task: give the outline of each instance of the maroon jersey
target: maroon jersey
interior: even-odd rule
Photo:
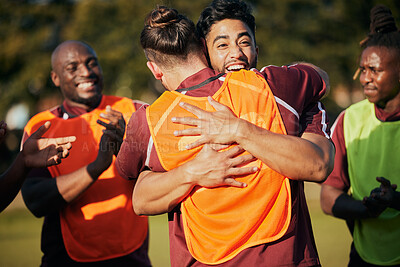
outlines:
[[[281,67],[269,66],[260,71],[252,70],[265,77],[274,95],[283,119],[288,135],[300,136],[305,132],[309,132],[319,134],[329,138],[329,134],[327,126],[328,122],[325,109],[319,100],[326,92],[325,84],[315,70],[310,67],[299,65]],[[216,266],[239,266],[244,263],[249,266],[310,266],[319,265],[319,261],[304,192],[304,185],[302,181],[291,180],[292,204],[292,213],[291,222],[288,230],[283,237],[274,242],[253,247],[244,250],[231,260]],[[152,142],[150,131],[148,127],[145,111],[146,107],[143,107],[133,114],[127,128],[127,135],[117,158],[116,166],[121,175],[128,179],[136,179],[140,172],[148,168],[153,171],[160,172],[165,171],[161,165]],[[172,266],[207,266],[193,259],[187,248],[183,230],[182,219],[179,204],[169,215],[170,254]],[[212,95],[222,86],[225,76],[194,90],[181,92],[189,96],[202,97]],[[205,69],[187,78],[177,89],[182,89],[197,85],[216,74],[212,69]]]
[[[335,160],[334,168],[332,172],[324,183],[325,184],[347,192],[350,187],[350,183],[348,171],[347,151],[346,151],[344,134],[343,121],[345,111],[343,111],[338,117],[332,127],[332,140],[334,144],[336,149]],[[391,121],[396,121],[400,120],[400,108],[391,113],[387,113],[382,110],[375,105],[375,115],[377,119],[384,122]]]

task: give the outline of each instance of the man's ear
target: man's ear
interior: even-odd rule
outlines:
[[[60,81],[58,75],[53,71],[51,71],[51,78],[55,86],[58,87],[60,86]]]
[[[157,64],[151,61],[147,61],[147,67],[149,68],[153,75],[157,80],[161,80],[163,75],[162,71],[160,69]]]

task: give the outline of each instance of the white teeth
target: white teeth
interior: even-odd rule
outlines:
[[[80,83],[78,86],[78,88],[83,89],[85,89],[89,87],[94,85],[94,83],[92,82],[87,82],[83,83]]]
[[[244,66],[242,65],[233,65],[229,67],[228,68],[229,71],[234,70],[239,70],[244,68]]]

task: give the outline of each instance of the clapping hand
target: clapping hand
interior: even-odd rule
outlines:
[[[377,217],[387,208],[391,206],[395,196],[395,191],[398,185],[393,184],[392,186],[391,182],[383,177],[377,177],[376,180],[381,183],[380,187],[375,188],[371,191],[370,196],[364,197],[363,202],[367,208],[369,213],[372,217]]]
[[[101,149],[112,150],[113,154],[116,155],[118,154],[121,144],[122,144],[125,131],[126,123],[123,116],[121,112],[114,110],[110,106],[106,106],[106,113],[100,113],[100,117],[105,119],[109,121],[109,124],[101,120],[97,120],[97,123],[105,127],[103,131],[103,137],[105,134],[109,138],[102,138],[103,142],[107,143],[107,147],[104,147]]]

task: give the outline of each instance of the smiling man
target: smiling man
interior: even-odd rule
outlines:
[[[275,158],[268,162],[269,166],[290,177],[290,185],[292,192],[292,216],[288,230],[281,238],[274,242],[268,243],[242,251],[242,256],[248,264],[250,259],[256,259],[268,266],[319,266],[319,261],[304,191],[304,181],[318,182],[314,177],[317,172],[312,170],[306,162],[312,158],[306,153],[297,153],[298,145],[284,149],[288,142],[282,143],[272,142],[264,137],[253,135],[248,130],[246,138],[253,147],[261,149],[259,155],[268,155]],[[270,87],[280,112],[288,134],[310,142],[316,150],[330,159],[328,174],[332,169],[334,150],[328,135],[328,120],[325,109],[320,101],[329,91],[329,79],[327,74],[319,68],[309,63],[300,63],[281,67],[271,65],[261,68],[260,72]],[[217,71],[226,73],[244,69],[256,68],[258,53],[255,31],[256,27],[255,20],[250,7],[246,2],[238,0],[214,0],[202,12],[196,26],[199,35],[203,40],[207,53],[210,66]],[[200,119],[196,130],[188,130],[185,134],[191,134],[200,133],[202,141],[212,142],[216,140],[203,125],[209,125],[219,119],[212,113],[196,111],[195,115]],[[290,154],[295,157],[290,160],[284,159],[283,155],[291,150]],[[178,122],[193,125],[193,121],[182,118]],[[262,148],[262,143],[269,143],[269,149]],[[221,124],[229,126],[229,121],[224,120]],[[238,262],[232,262],[232,266],[239,266]],[[176,239],[177,246],[183,243]],[[239,136],[233,139],[238,142]],[[200,141],[193,145],[200,145]]]
[[[241,69],[248,69],[256,67],[257,62],[258,50],[255,40],[255,36],[253,32],[247,24],[240,20],[234,19],[225,19],[212,25],[206,37],[206,45],[207,45],[210,63],[216,71],[223,72],[237,71]]]
[[[252,14],[251,8],[246,2],[237,0],[213,0],[202,12],[196,25],[196,29],[204,44],[208,61],[211,67],[216,71],[225,73],[239,70],[256,68],[258,59],[258,48],[255,33],[256,29],[255,18]],[[260,72],[269,83],[281,112],[288,116],[288,120],[295,122],[294,128],[288,129],[288,133],[307,139],[315,137],[328,135],[326,110],[320,100],[329,93],[329,78],[326,72],[311,63],[301,63],[280,67],[271,65],[261,68]],[[324,87],[317,87],[318,82],[324,82]]]
[[[88,44],[77,41],[67,41],[60,44],[52,54],[52,68],[51,77],[55,85],[59,87],[64,97],[62,104],[34,116],[25,127],[24,140],[30,136],[44,121],[51,121],[52,127],[44,136],[49,137],[56,137],[73,134],[77,137],[75,149],[71,150],[70,156],[58,165],[45,168],[37,168],[32,170],[22,188],[22,195],[29,210],[37,217],[45,217],[42,232],[41,246],[43,253],[41,266],[151,266],[147,253],[147,232],[148,226],[146,217],[139,217],[133,213],[131,197],[135,182],[123,180],[114,169],[114,162],[125,132],[125,121],[143,103],[124,98],[103,95],[103,74],[95,52]]]
[[[212,101],[206,104],[215,108],[215,113],[185,103],[180,106],[197,117],[177,117],[171,118],[174,123],[196,126],[176,131],[175,140],[179,140],[177,147],[190,149],[205,144],[197,156],[182,165],[178,164],[168,172],[164,173],[155,168],[161,165],[154,158],[168,149],[158,146],[163,143],[140,130],[142,140],[148,149],[142,157],[143,165],[132,163],[139,153],[133,149],[139,142],[133,138],[139,129],[132,122],[128,124],[127,135],[118,157],[116,166],[126,178],[137,177],[138,166],[144,170],[146,164],[154,173],[146,171],[140,174],[133,196],[135,211],[139,214],[153,215],[169,211],[171,266],[178,266],[259,266],[320,266],[304,192],[304,181],[322,182],[332,170],[334,149],[328,134],[326,112],[319,100],[328,92],[328,80],[326,74],[311,64],[298,64],[284,67],[270,66],[261,70],[243,71],[256,66],[258,50],[255,41],[255,21],[247,4],[241,1],[229,0],[215,0],[202,12],[197,27],[208,52],[208,60],[214,71],[209,70],[186,76],[178,90],[187,97],[180,100],[186,102],[194,96],[209,96],[214,95],[202,87],[215,83],[217,89],[227,84],[227,77],[256,72],[262,82],[267,84],[273,95],[271,99],[281,115],[287,136],[271,134],[243,121],[264,117],[273,113],[263,111],[262,115],[251,111],[238,120],[231,114],[231,108]],[[201,225],[198,214],[189,212],[181,204],[190,202],[199,185],[205,188],[213,186],[248,187],[235,179],[247,170],[237,167],[238,158],[232,153],[216,151],[208,144],[229,144],[236,143],[276,172],[289,178],[288,184],[291,199],[287,202],[290,207],[290,215],[285,217],[288,228],[273,240],[265,240],[230,247],[232,236],[238,237],[241,242],[248,239],[236,235],[224,237],[221,229],[235,229],[230,225],[241,226],[245,237],[260,237],[250,232],[258,227],[250,212],[278,203],[262,199],[272,188],[260,186],[256,188],[263,191],[257,199],[258,203],[241,201],[228,204],[222,201],[233,197],[215,195],[202,198],[211,201],[203,206],[215,208],[215,212],[200,214],[213,219],[216,224]],[[204,243],[193,245],[192,238],[185,229],[187,218],[182,215],[185,210],[200,226],[192,230],[201,238],[215,232],[218,238],[203,239]],[[220,242],[228,247],[228,256],[212,258],[211,254],[219,251],[223,245],[214,243],[219,238],[226,241]],[[242,79],[238,84],[244,86],[237,99],[244,101],[248,89],[256,87],[245,85],[248,80]],[[155,132],[159,133],[166,129],[172,134],[174,127],[161,128],[162,123],[169,120],[166,115],[154,117],[166,119],[156,127]],[[154,67],[155,78],[165,81],[169,81],[163,72]],[[196,69],[179,61],[178,65],[185,74]],[[207,248],[213,252],[199,253],[194,248]],[[264,220],[275,229],[276,221]],[[182,108],[177,116],[189,116]],[[264,95],[258,103],[268,103]],[[254,226],[251,231],[243,230],[245,226]],[[170,64],[168,69],[179,73]],[[157,54],[153,58],[158,60],[163,57]],[[256,105],[249,102],[244,105],[252,107]],[[179,158],[174,153],[171,162]],[[232,94],[229,99],[236,99],[237,95]],[[238,218],[243,220],[238,223],[233,223]],[[163,112],[171,109],[162,107]],[[149,59],[148,66],[154,66]],[[229,215],[221,217],[222,212]],[[240,202],[243,212],[238,207]],[[134,117],[138,118],[139,110]],[[170,79],[175,82],[179,79]]]

